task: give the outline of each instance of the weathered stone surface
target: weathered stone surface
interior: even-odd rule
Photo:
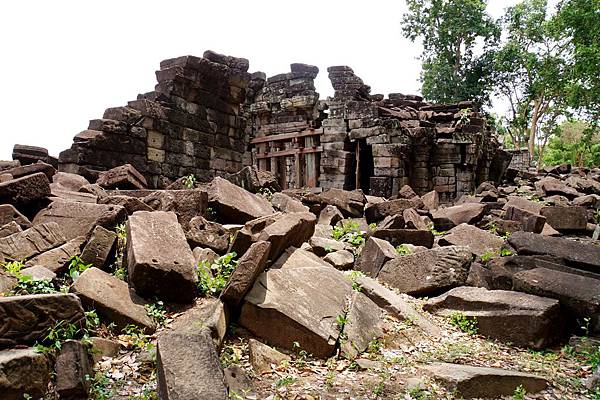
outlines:
[[[36,209],[40,201],[51,194],[49,181],[46,175],[42,173],[37,173],[12,180],[6,182],[0,183],[0,203],[11,204],[24,212],[32,208]]]
[[[436,210],[439,206],[439,195],[435,190],[427,193],[422,196],[421,197],[422,200],[424,205],[424,208],[430,211]]]
[[[33,399],[43,398],[46,393],[48,384],[50,380],[51,367],[49,362],[45,355],[37,352],[32,348],[14,349],[0,351],[0,391],[3,400],[24,400],[26,393]]]
[[[270,344],[292,350],[294,342],[298,342],[302,349],[318,357],[328,357],[334,352],[340,333],[336,323],[336,317],[355,306],[360,309],[353,311],[359,315],[380,315],[380,309],[370,301],[356,301],[348,306],[347,301],[353,298],[353,290],[351,284],[342,273],[331,267],[311,266],[301,265],[297,267],[285,266],[279,269],[271,269],[261,274],[252,289],[245,298],[240,317],[240,324],[257,336],[264,339]],[[364,343],[364,336],[372,338],[381,332],[378,323],[365,326],[357,316],[356,322],[360,326],[355,326],[347,338],[348,342],[355,344],[358,351],[363,351],[369,342]]]
[[[143,175],[138,172],[131,164],[126,164],[101,173],[100,173],[96,182],[97,184],[106,189],[120,189],[124,190],[133,189],[145,189],[147,186],[147,182]]]
[[[280,191],[280,186],[275,175],[269,171],[261,171],[253,166],[243,167],[238,173],[227,175],[224,178],[232,183],[252,193],[256,193],[261,189],[268,189],[272,191]]]
[[[22,261],[37,255],[58,246],[62,245],[65,241],[62,231],[57,224],[53,222],[40,224],[21,232],[0,239],[0,252],[6,259],[18,261]]]
[[[403,218],[405,222],[406,228],[411,229],[426,230],[428,229],[427,225],[423,220],[423,219],[417,212],[414,208],[410,208],[403,211]]]
[[[313,235],[316,223],[316,217],[311,213],[289,213],[283,215],[274,222],[264,228],[258,237],[258,240],[266,241],[270,242],[271,246],[269,256],[270,261],[276,260],[283,252],[287,248],[291,246],[298,247],[308,240]]]
[[[238,396],[249,397],[256,397],[256,393],[254,393],[252,381],[250,380],[245,371],[240,365],[233,364],[224,369],[224,382],[230,398]]]
[[[299,201],[283,193],[278,192],[273,195],[271,199],[271,203],[275,209],[284,212],[309,212],[309,207],[305,206]]]
[[[95,309],[102,320],[107,321],[114,322],[119,331],[129,324],[134,324],[143,328],[148,332],[154,331],[155,327],[153,322],[148,316],[144,307],[147,302],[138,296],[128,287],[127,283],[99,269],[92,267],[83,272],[76,280],[71,288],[71,291],[77,293],[84,305],[88,309]]]
[[[398,256],[398,255],[394,247],[387,241],[373,237],[370,237],[365,244],[356,263],[356,269],[371,277],[376,277],[379,273],[384,264]]]
[[[415,207],[412,201],[408,199],[395,199],[397,200],[392,200],[370,205],[365,209],[365,215],[367,222],[372,223],[379,221],[383,219],[388,216],[399,214],[403,214],[404,210]]]
[[[13,206],[9,204],[0,204],[0,225],[4,225],[12,222],[16,222],[23,229],[27,229],[31,227],[31,223],[27,217],[22,214]]]
[[[38,265],[46,268],[56,274],[60,274],[64,272],[68,269],[68,265],[72,257],[80,255],[81,251],[81,248],[85,242],[85,237],[77,237],[60,246],[47,251],[34,257],[27,261],[26,266],[33,266]]]
[[[14,221],[12,221],[7,224],[0,226],[0,238],[3,238],[11,235],[17,233],[22,232],[22,227]]]
[[[197,216],[192,219],[189,224],[189,228],[185,234],[190,247],[198,247],[209,248],[221,254],[226,253],[228,248],[229,248],[230,232],[221,225],[217,223],[209,221],[200,216]]]
[[[504,210],[507,210],[508,207],[515,207],[520,209],[525,210],[532,214],[536,214],[539,215],[542,207],[542,203],[529,200],[523,197],[517,196],[508,196],[508,201],[503,207]]]
[[[448,234],[442,237],[439,242],[441,246],[467,246],[474,255],[481,256],[487,252],[491,252],[498,255],[504,242],[502,238],[487,231],[474,226],[463,223],[451,229]]]
[[[269,202],[262,196],[253,194],[235,185],[224,179],[216,177],[212,182],[209,188],[209,204],[218,214],[221,221],[228,223],[244,223],[257,218],[267,216],[275,213],[275,211]]]
[[[322,257],[333,251],[343,250],[347,249],[347,244],[343,242],[335,240],[331,238],[327,238],[316,236],[312,236],[309,241],[309,244],[312,250],[317,256]]]
[[[559,231],[581,231],[586,229],[587,221],[587,210],[583,207],[575,206],[571,207],[551,206],[546,206],[541,209],[541,215],[546,217],[546,222],[555,229]]]
[[[306,250],[301,248],[289,247],[277,260],[271,267],[272,269],[281,268],[290,268],[313,267],[321,267],[332,268],[329,264],[314,254]]]
[[[381,281],[407,294],[424,296],[438,293],[443,290],[463,285],[466,281],[472,258],[471,252],[468,247],[450,246],[446,247],[436,248],[415,254],[398,257],[387,262],[380,271],[377,278]]]
[[[151,207],[140,200],[140,199],[133,197],[121,195],[112,195],[110,196],[106,196],[98,200],[98,204],[116,205],[124,207],[126,211],[127,215],[131,215],[136,211],[153,211],[152,207]]]
[[[336,206],[330,205],[326,205],[321,211],[319,215],[318,224],[329,225],[334,226],[340,221],[344,219],[342,214]]]
[[[44,162],[38,162],[36,163],[19,166],[9,169],[2,171],[6,174],[9,174],[15,179],[30,175],[37,173],[44,173],[50,181],[56,173],[56,169],[51,165]]]
[[[196,304],[181,315],[171,324],[171,329],[179,333],[192,334],[198,334],[204,331],[208,332],[213,341],[216,348],[221,348],[227,330],[229,319],[229,312],[221,300],[212,297],[198,300]]]
[[[3,295],[9,293],[12,289],[18,282],[17,278],[11,274],[8,273],[2,270],[0,270],[0,295]]]
[[[271,365],[277,366],[286,361],[291,361],[291,357],[278,351],[267,345],[255,339],[249,339],[248,343],[249,353],[249,361],[256,373],[260,374],[270,372],[272,369]]]
[[[263,271],[267,263],[271,244],[268,242],[260,241],[251,245],[245,254],[241,257],[237,266],[231,275],[226,287],[223,290],[220,296],[221,300],[233,309],[237,309],[245,296],[252,287],[256,279]]]
[[[361,190],[347,191],[333,188],[325,191],[319,196],[322,203],[329,205],[336,206],[342,213],[346,217],[361,217],[363,214],[364,207],[366,203],[366,199]]]
[[[57,172],[52,178],[51,188],[57,187],[62,190],[74,191],[77,192],[83,187],[90,184],[90,183],[87,179],[80,175],[70,173],[62,172]]]
[[[100,226],[94,227],[94,229],[89,240],[81,253],[80,257],[83,263],[90,264],[96,268],[103,269],[109,266],[114,259],[116,251],[117,239],[117,234]]]
[[[45,209],[36,215],[33,222],[36,225],[49,222],[54,222],[58,223],[66,239],[70,240],[80,236],[88,237],[96,225],[98,225],[110,230],[114,228],[126,219],[126,212],[123,207],[115,205],[107,205],[73,202],[61,200],[55,200]]]
[[[73,191],[63,190],[55,187],[51,187],[52,201],[56,198],[67,201],[78,202],[92,203],[93,204],[97,203],[97,196],[92,194],[85,193]]]
[[[127,238],[127,249],[126,253],[129,276],[129,282],[139,295],[150,297],[158,296],[170,301],[181,302],[190,302],[195,298],[197,277],[195,270],[195,261],[182,229],[178,222],[175,213],[159,211],[151,212],[139,211],[130,216],[126,224]]]
[[[157,343],[157,368],[159,397],[164,400],[225,400],[229,398],[223,382],[223,374],[213,342],[208,332],[203,331],[196,334],[173,332],[166,332],[159,335]]]
[[[436,229],[441,231],[450,229],[463,223],[469,224],[473,224],[479,221],[483,217],[485,210],[485,205],[477,203],[466,203],[463,204],[445,208],[440,208],[433,212],[432,211],[432,216]]]
[[[283,213],[278,213],[259,218],[249,221],[240,229],[236,232],[233,243],[230,250],[243,255],[253,242],[258,241],[260,236],[265,228],[273,223],[282,217]],[[327,236],[331,238],[331,235]]]
[[[536,393],[547,388],[548,382],[544,378],[535,375],[514,371],[497,368],[491,368],[465,365],[442,363],[435,363],[424,367],[434,378],[447,384],[451,390],[455,390],[464,398],[495,398],[506,395],[512,395],[517,387],[523,386],[527,393]]]
[[[61,399],[76,400],[87,400],[91,384],[90,379],[93,372],[88,359],[88,354],[81,342],[73,340],[68,340],[63,343],[55,362],[56,380],[55,390]]]
[[[514,290],[555,299],[559,300],[561,304],[567,311],[570,318],[591,318],[591,322],[590,326],[593,331],[600,332],[600,282],[599,280],[555,270],[551,270],[546,268],[537,268],[526,271],[522,271],[513,275],[513,286]]]
[[[38,162],[38,161],[47,162],[49,158],[49,154],[47,149],[42,147],[25,145],[19,144],[15,144],[13,148],[12,156],[13,160],[19,161],[21,165],[26,165]]]
[[[386,217],[380,222],[377,225],[377,230],[401,229],[404,229],[406,224],[404,218],[403,213],[401,214],[391,215]]]
[[[428,230],[400,229],[377,229],[371,236],[385,240],[394,246],[398,246],[404,244],[409,244],[431,248],[434,242],[434,236],[432,232]]]
[[[358,291],[354,291],[349,300],[349,306],[345,316],[346,322],[343,328],[343,334],[349,340],[341,340],[339,345],[342,353],[346,358],[353,359],[363,352],[373,340],[376,340],[383,336],[382,323],[382,310],[369,298]],[[345,299],[348,299],[348,294]]]
[[[53,326],[61,320],[80,326],[84,323],[84,314],[80,300],[74,294],[43,294],[39,295],[29,295],[5,297],[0,297],[0,347],[12,346],[18,344],[32,344],[43,339],[47,333],[47,329]]]
[[[517,221],[521,223],[522,230],[529,232],[541,233],[546,223],[546,217],[542,216],[543,215],[533,213],[525,209],[520,208],[516,206],[505,206],[504,218],[513,221]]]
[[[179,190],[157,191],[144,198],[144,202],[157,211],[173,211],[177,215],[177,219],[184,229],[188,229],[190,221],[195,217],[205,215],[208,199],[208,195],[205,190],[198,189],[192,190]]]
[[[594,272],[600,273],[600,247],[592,245],[577,242],[563,238],[551,237],[525,232],[516,232],[508,238],[509,244],[521,255],[550,255],[564,260],[567,265],[574,267],[583,269]]]
[[[212,249],[196,247],[192,252],[195,259],[197,265],[204,262],[211,264],[220,256]]]
[[[480,334],[518,346],[537,348],[548,347],[561,337],[562,318],[559,301],[551,299],[517,292],[501,290],[487,290],[483,288],[467,287],[458,287],[451,290],[438,297],[430,299],[424,306],[424,310],[446,316],[458,311],[466,316],[476,318],[478,331]]]
[[[91,337],[90,340],[92,348],[92,360],[94,364],[102,360],[104,357],[111,358],[118,356],[120,349],[120,344],[116,340],[112,340],[101,337]]]
[[[383,286],[374,279],[365,276],[356,278],[356,282],[361,288],[361,292],[371,299],[375,304],[396,316],[402,320],[410,320],[412,324],[416,325],[425,333],[433,337],[441,337],[442,333],[441,329],[424,316],[419,313],[406,299],[407,295],[402,296],[398,295],[391,290]]]
[[[40,265],[36,265],[21,269],[20,273],[23,275],[32,277],[33,280],[39,280],[54,281],[56,278],[56,274],[45,267]]]
[[[544,196],[561,195],[566,197],[572,199],[579,196],[580,194],[578,191],[566,185],[567,184],[560,180],[552,177],[546,177],[536,182],[535,185],[538,190],[541,190]]]
[[[353,253],[347,250],[339,250],[328,253],[323,260],[327,262],[337,269],[342,270],[347,270],[351,269],[354,265],[354,257]]]

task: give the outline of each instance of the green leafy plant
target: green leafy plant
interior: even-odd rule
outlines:
[[[409,389],[407,393],[411,400],[428,400],[433,399],[432,394],[427,390],[423,388],[419,387],[414,387],[416,388]]]
[[[336,225],[333,229],[332,233],[332,237],[336,240],[346,242],[351,244],[357,248],[365,243],[365,239],[364,232],[360,230],[360,226],[359,223],[351,219],[341,221],[341,224]]]
[[[279,388],[289,386],[297,382],[299,380],[295,377],[291,376],[287,376],[279,379],[276,383],[276,387]]]
[[[512,396],[512,399],[515,400],[524,400],[525,398],[526,393],[527,393],[525,389],[522,385],[519,385],[515,390]]]
[[[224,344],[220,357],[220,361],[222,368],[226,368],[234,364],[241,364],[241,353],[238,351],[236,351],[236,348],[230,344]]]
[[[19,272],[17,272],[16,276],[18,280],[17,284],[11,290],[12,294],[16,295],[39,294],[47,294],[56,293],[57,291],[53,283],[49,280],[35,280],[32,276],[23,274]]]
[[[36,344],[35,347],[36,351],[43,353],[48,353],[54,350],[61,350],[63,341],[75,339],[82,335],[83,330],[75,324],[62,320],[48,328],[46,335],[42,341],[42,344]]]
[[[90,382],[90,389],[89,398],[96,400],[107,400],[111,399],[115,395],[114,391],[110,387],[110,381],[108,377],[103,373],[96,373],[96,376],[92,377],[86,375],[86,379]]]
[[[471,108],[464,108],[466,109],[461,109],[459,112],[459,121],[458,121],[460,125],[467,125],[471,123],[470,115],[472,111]]]
[[[301,348],[299,342],[295,341],[292,345],[293,349],[296,353],[297,355],[293,363],[297,366],[295,367],[301,368],[305,366],[306,364],[307,358],[309,357],[309,353],[305,350]]]
[[[506,257],[511,256],[513,255],[512,251],[511,251],[508,249],[503,248],[502,250],[501,248],[500,255],[502,257]]]
[[[270,188],[260,188],[257,193],[258,194],[268,200],[271,201],[272,198],[274,193],[273,192]]]
[[[193,189],[197,181],[195,176],[192,174],[191,174],[184,177],[183,180],[184,187],[185,187],[188,189]]]
[[[15,275],[19,273],[24,266],[25,265],[21,262],[17,261],[13,261],[11,262],[7,262],[3,264],[3,267],[6,272]]]
[[[224,288],[226,286],[230,276],[237,266],[238,261],[234,259],[237,255],[235,252],[231,252],[224,255],[215,260],[212,264],[208,262],[204,261],[199,264],[197,268],[198,280],[198,289],[201,295],[218,295]]]
[[[496,254],[494,251],[490,250],[488,250],[480,256],[481,261],[485,263],[489,262],[490,260],[496,256]]]
[[[358,278],[363,277],[366,275],[360,271],[351,271],[347,273],[347,277],[351,280],[353,290],[358,291],[358,292],[362,291],[362,286],[357,282]]]
[[[404,256],[412,254],[412,250],[410,248],[407,244],[401,244],[395,248],[396,254],[397,252],[400,256]]]
[[[89,268],[92,267],[92,264],[85,264],[81,259],[79,256],[75,256],[71,258],[69,265],[68,273],[71,278],[75,281],[80,275],[82,273]]]
[[[468,317],[460,312],[456,312],[450,315],[450,320],[451,324],[459,329],[464,332],[470,335],[474,335],[478,333],[477,320],[475,317]]]
[[[131,345],[135,349],[142,349],[151,350],[152,346],[149,341],[149,337],[145,334],[143,329],[136,325],[132,324],[128,324],[122,329],[122,333],[127,336]]]
[[[121,280],[126,281],[128,276],[127,268],[121,267],[117,268],[111,274]]]
[[[166,310],[162,301],[156,301],[156,302],[145,305],[146,312],[149,317],[152,318],[155,323],[159,326],[164,326],[166,322]]]

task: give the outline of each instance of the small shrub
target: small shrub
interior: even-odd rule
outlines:
[[[188,175],[183,178],[183,185],[188,189],[193,189],[196,183],[196,177],[192,174]]]
[[[460,312],[455,312],[450,316],[450,320],[451,324],[459,329],[464,332],[470,335],[474,335],[478,333],[477,321],[475,317],[468,317]]]
[[[93,266],[91,265],[93,264],[85,264],[81,259],[79,256],[75,256],[71,258],[69,265],[68,273],[72,280],[75,281],[80,275],[82,273],[86,270]]]
[[[287,376],[279,379],[276,383],[276,387],[279,388],[289,386],[297,382],[299,380],[298,379],[292,376]]]
[[[334,226],[332,233],[332,237],[336,240],[346,242],[351,244],[357,248],[365,243],[365,239],[364,232],[361,231],[359,223],[351,219],[347,220],[343,220],[339,225]]]
[[[257,193],[258,194],[263,197],[269,201],[271,201],[272,198],[274,193],[273,192],[270,188],[260,188]]]
[[[501,248],[500,255],[502,257],[506,257],[511,256],[513,255],[512,251],[511,251],[508,249],[503,248],[502,250]]]
[[[159,326],[164,326],[166,321],[166,312],[163,301],[157,301],[150,304],[146,304],[145,307],[147,315]]]
[[[220,257],[211,264],[205,261],[201,262],[197,269],[198,279],[198,289],[201,295],[218,295],[224,288],[226,286],[231,274],[237,266],[238,261],[233,259],[238,255],[234,252],[232,252]]]
[[[396,254],[397,252],[400,256],[404,256],[412,254],[412,251],[407,244],[401,244],[395,248]]]
[[[489,262],[490,260],[496,256],[495,252],[490,250],[488,250],[480,256],[481,261],[485,263]]]
[[[526,393],[527,393],[525,389],[522,385],[519,385],[515,390],[512,397],[513,400],[524,400],[525,398]]]
[[[91,382],[90,387],[90,391],[89,395],[91,399],[98,400],[107,400],[112,399],[115,394],[114,390],[110,389],[110,379],[103,373],[95,373],[97,374],[93,377],[86,376],[86,379]]]
[[[11,261],[13,262],[8,262],[3,264],[3,267],[6,272],[15,275],[19,273],[24,266],[25,265],[21,262],[17,261]]]
[[[129,344],[135,349],[143,349],[150,350],[152,346],[151,345],[148,339],[148,336],[144,333],[143,329],[133,324],[127,324],[122,330],[123,334],[127,337]]]
[[[18,281],[11,291],[15,295],[40,294],[47,294],[56,293],[57,291],[53,283],[49,280],[39,280],[33,279],[33,277],[29,275],[25,275],[17,272],[16,276]]]
[[[360,271],[351,271],[347,273],[347,277],[351,280],[353,290],[358,291],[358,292],[362,291],[362,287],[357,281],[358,278],[366,276]]]

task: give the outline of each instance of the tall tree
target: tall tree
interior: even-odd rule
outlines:
[[[404,36],[413,41],[421,39],[423,44],[421,81],[423,85],[422,92],[427,99],[438,102],[456,102],[464,100],[473,100],[481,104],[489,102],[490,87],[489,80],[493,65],[493,59],[486,50],[496,42],[500,33],[499,27],[487,13],[485,0],[407,0],[408,12],[403,16],[402,27]]]
[[[547,0],[525,0],[507,9],[501,21],[505,34],[503,42],[494,53],[495,65],[494,77],[496,94],[503,96],[508,101],[509,111],[506,117],[508,131],[516,147],[521,147],[526,144],[531,154],[534,154],[536,142],[545,144],[557,120],[566,110],[565,100],[567,60],[564,56],[568,43],[564,38],[553,35],[553,20],[548,14]]]

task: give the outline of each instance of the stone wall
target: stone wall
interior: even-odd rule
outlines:
[[[164,187],[171,181],[186,175],[193,174],[199,179],[205,181],[217,175],[236,172],[242,168],[246,145],[244,131],[246,125],[241,106],[246,97],[246,89],[250,81],[248,59],[230,57],[207,51],[202,58],[187,56],[162,61],[156,74],[158,82],[154,91],[141,95],[126,106],[110,108],[105,111],[102,119],[91,120],[88,129],[75,136],[73,146],[59,155],[60,171],[74,172],[93,177],[100,172],[129,162],[144,175],[152,187]]]

